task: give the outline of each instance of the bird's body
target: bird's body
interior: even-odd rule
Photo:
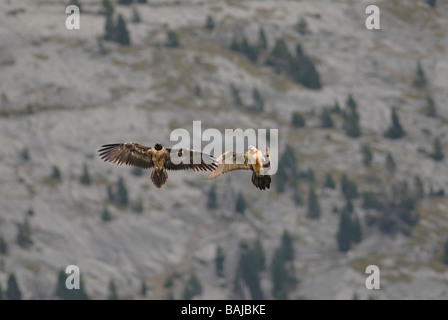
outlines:
[[[186,148],[177,149],[175,150],[164,147],[159,143],[156,143],[154,147],[147,147],[133,142],[128,143],[114,144],[103,145],[99,151],[99,155],[104,161],[108,161],[120,165],[124,164],[133,166],[144,169],[153,168],[151,176],[151,180],[157,188],[161,188],[166,182],[168,178],[167,170],[186,170],[191,169],[194,171],[210,171],[216,169],[216,163],[214,158],[203,153]],[[173,155],[176,159],[171,159]]]
[[[258,188],[262,190],[270,188],[271,179],[270,175],[265,174],[265,169],[270,166],[269,155],[269,149],[268,147],[265,155],[259,150],[252,146],[251,145],[245,153],[238,153],[231,151],[227,151],[217,158],[218,165],[216,169],[208,173],[206,177],[209,180],[215,179],[225,173],[237,170],[252,170],[252,183]]]

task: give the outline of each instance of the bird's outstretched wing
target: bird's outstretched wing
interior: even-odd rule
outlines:
[[[186,148],[172,149],[166,147],[165,159],[166,169],[171,170],[187,170],[191,169],[194,171],[212,171],[217,167],[217,163],[215,158],[210,155],[197,151]]]
[[[251,170],[251,167],[248,163],[247,152],[243,153],[237,153],[233,151],[227,151],[217,158],[218,165],[216,169],[208,173],[206,177],[207,180],[212,180],[228,172],[238,170]]]
[[[145,169],[153,167],[152,156],[153,148],[144,146],[136,143],[123,143],[119,144],[113,144],[103,145],[102,149],[98,150],[100,156],[104,161],[108,161],[120,165],[125,164]]]

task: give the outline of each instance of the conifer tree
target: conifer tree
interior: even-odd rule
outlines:
[[[344,252],[345,252],[349,251],[351,247],[352,237],[352,225],[351,221],[350,214],[347,210],[343,210],[341,213],[340,217],[339,228],[337,234],[337,243],[339,251]]]
[[[138,198],[134,200],[136,201],[132,201],[130,206],[133,212],[139,214],[143,213],[144,210],[143,201],[141,197],[138,197]]]
[[[165,280],[164,287],[167,288],[172,288],[174,283],[173,278],[175,276],[171,275]]]
[[[354,138],[358,138],[361,134],[361,131],[359,125],[359,115],[357,111],[357,105],[352,95],[350,93],[349,95],[346,102],[348,109],[345,113],[343,128],[347,136]]]
[[[5,293],[7,301],[8,300],[21,300],[22,298],[22,294],[19,288],[16,278],[14,274],[10,274],[10,275],[7,282],[7,288]]]
[[[306,123],[306,121],[304,117],[298,112],[293,112],[292,117],[291,123],[293,127],[300,128],[305,127]]]
[[[298,205],[302,204],[303,201],[300,188],[298,183],[297,182],[294,186],[294,192],[293,199],[295,204]]]
[[[289,177],[286,168],[282,167],[284,166],[279,166],[277,172],[276,187],[276,189],[277,193],[281,193],[285,192],[287,181],[288,183]]]
[[[196,85],[194,89],[194,92],[197,97],[201,97],[201,87],[198,85]]]
[[[287,230],[284,230],[281,240],[281,247],[280,247],[283,253],[283,258],[284,256],[285,261],[293,261],[294,259],[294,254],[293,241],[290,235]]]
[[[24,221],[22,224],[18,224],[17,244],[21,246],[22,248],[26,248],[32,245],[34,243],[33,242],[31,238],[31,229],[29,223],[29,221],[27,217],[26,218],[25,216]]]
[[[259,48],[256,46],[249,43],[246,37],[243,37],[241,41],[234,39],[231,44],[230,49],[237,52],[241,53],[247,57],[251,62],[256,63],[258,59],[259,52]]]
[[[434,7],[432,8],[436,7],[436,3],[437,4],[436,0],[426,0],[426,2],[427,2],[429,6]]]
[[[246,203],[243,195],[241,194],[243,193],[239,193],[237,199],[236,198],[235,208],[235,212],[244,215],[244,214],[246,207]]]
[[[81,177],[80,178],[80,182],[85,185],[90,185],[91,183],[91,181],[87,166],[85,163],[83,166],[83,173]]]
[[[33,208],[29,208],[26,213],[27,215],[31,217],[34,216],[35,213]]]
[[[284,300],[288,298],[288,289],[294,286],[297,282],[294,273],[293,263],[294,257],[294,252],[292,239],[287,231],[285,230],[282,235],[281,239],[281,243],[279,248],[275,250],[273,258],[271,264],[271,275],[273,287],[272,288],[272,294],[274,298],[280,300]]]
[[[242,107],[243,105],[243,103],[240,97],[239,91],[240,90],[233,85],[235,84],[231,84],[230,87],[233,99],[233,102],[236,107]]]
[[[112,217],[107,207],[104,207],[103,212],[101,217],[104,222],[108,222],[112,220]]]
[[[8,245],[6,241],[4,240],[3,236],[0,236],[0,254],[6,255],[8,252]]]
[[[108,300],[118,300],[119,298],[118,299],[117,289],[113,279],[111,279],[109,283],[109,291]]]
[[[209,191],[207,201],[207,208],[212,209],[216,209],[218,206],[217,201],[217,197],[216,193],[215,186],[212,186]]]
[[[355,100],[354,99],[352,94],[349,94],[346,101],[346,105],[351,113],[352,112],[357,109],[357,104]]]
[[[372,163],[373,159],[373,155],[371,151],[369,146],[367,145],[363,145],[361,151],[362,149],[362,153],[363,163],[366,167],[370,167]]]
[[[416,175],[414,179],[415,193],[416,197],[420,199],[424,198],[425,194],[424,189],[423,182],[420,177],[421,176]]]
[[[258,59],[258,56],[259,52],[257,47],[256,46],[252,46],[244,36],[243,41],[242,39],[241,51],[251,62],[256,63]]]
[[[134,1],[132,0],[118,0],[117,4],[118,3],[120,5],[129,5]]]
[[[66,288],[66,278],[67,278],[65,273],[64,270],[61,269],[58,274],[58,278],[55,293],[55,295],[61,299],[68,299],[70,291]]]
[[[296,158],[294,149],[289,145],[287,145],[284,152],[280,157],[278,169],[276,182],[277,192],[281,193],[284,192],[285,188],[288,183],[296,184],[297,173]]]
[[[257,238],[250,252],[251,260],[253,261],[255,268],[259,271],[261,271],[265,269],[265,261],[266,259],[264,251],[261,242],[259,238]]]
[[[427,82],[425,73],[421,65],[420,61],[418,61],[417,64],[416,74],[415,77],[413,85],[418,88],[422,88],[426,87]]]
[[[435,197],[443,197],[444,195],[444,189],[442,188],[440,188],[436,191],[434,191],[432,185],[429,192],[430,196]]]
[[[297,44],[296,49],[296,55],[294,56],[291,55],[288,61],[287,71],[295,82],[299,83],[308,88],[315,89],[320,89],[320,79],[312,59],[305,54],[300,44]]]
[[[274,253],[271,264],[271,271],[272,285],[273,283],[272,290],[272,295],[275,299],[280,300],[288,300],[288,294],[286,285],[288,281],[287,276],[287,272],[284,257],[282,252],[279,248]]]
[[[308,208],[307,217],[309,218],[316,219],[320,217],[320,207],[319,205],[317,196],[313,188],[310,188],[309,190],[308,203]]]
[[[115,41],[116,39],[116,28],[114,23],[113,16],[112,14],[107,14],[106,12],[105,29],[104,40],[109,41]]]
[[[0,282],[0,301],[4,299],[3,294],[3,290]]]
[[[231,43],[230,48],[230,50],[234,51],[239,52],[242,50],[242,46],[240,42],[235,38],[234,38]]]
[[[264,101],[259,92],[257,88],[254,88],[252,93],[254,105],[253,104],[252,110],[258,113],[260,113],[263,111],[264,107]]]
[[[354,199],[358,197],[358,192],[356,184],[348,179],[347,175],[345,173],[342,175],[341,182],[341,190],[346,199],[350,200]]]
[[[130,37],[129,33],[127,29],[126,23],[122,15],[120,15],[122,14],[118,15],[118,19],[116,28],[115,33],[116,38],[115,41],[120,44],[123,45],[130,45]]]
[[[288,65],[292,57],[284,40],[280,38],[276,40],[274,47],[271,52],[270,57],[267,61],[266,64],[271,65],[275,67],[279,67],[284,68]]]
[[[172,48],[176,48],[180,46],[180,43],[179,38],[176,32],[170,30],[170,31],[167,32],[167,40],[165,44],[166,47]]]
[[[221,247],[219,245],[217,248],[215,259],[215,263],[216,275],[219,277],[223,277],[224,275],[224,266],[225,256],[223,251]]]
[[[146,296],[147,292],[147,287],[146,283],[144,279],[142,279],[141,282],[140,291],[140,295],[142,296]]]
[[[107,17],[112,17],[114,10],[114,8],[110,1],[111,0],[102,0],[102,8],[103,6],[104,13],[106,16]]]
[[[325,188],[334,189],[336,188],[336,186],[331,174],[329,173],[326,174],[325,184],[324,186]]]
[[[336,99],[335,102],[331,110],[332,114],[333,113],[339,114],[341,111],[341,107],[340,109],[339,103]]]
[[[294,81],[301,84],[307,88],[316,90],[321,89],[322,86],[320,80],[320,76],[315,65],[313,61],[309,56],[305,55],[301,56],[297,55],[297,56],[290,60],[289,69]],[[301,52],[302,52],[300,48],[300,50],[295,50]],[[301,48],[300,45],[297,47]]]
[[[50,177],[51,179],[56,181],[60,181],[62,180],[62,176],[58,167],[57,166],[53,166],[52,169],[52,173]]]
[[[385,166],[387,170],[390,174],[393,174],[395,172],[396,168],[395,160],[390,152],[388,152],[386,156],[386,161]]]
[[[259,35],[258,46],[260,50],[266,51],[268,49],[267,40],[265,33],[263,28],[260,28],[259,31]]]
[[[433,160],[438,162],[442,160],[443,160],[444,156],[443,149],[442,151],[442,146],[438,137],[437,136],[434,140],[433,147],[433,153],[430,155]]]
[[[208,15],[206,20],[205,27],[206,29],[210,30],[210,31],[214,29],[215,25],[215,24],[214,20],[212,16]]]
[[[349,214],[353,213],[354,209],[352,199],[350,198],[346,198],[346,203],[343,209],[344,210],[346,210]]]
[[[405,131],[403,129],[401,125],[395,108],[392,108],[391,119],[392,123],[388,130],[385,133],[385,137],[392,139],[398,139],[405,135]]]
[[[351,224],[352,224],[351,228],[353,229],[351,230],[352,236],[352,241],[356,243],[357,243],[361,242],[362,238],[362,231],[360,222],[358,217],[355,213],[353,216],[353,218]]]
[[[132,10],[132,17],[131,19],[132,23],[137,24],[141,22],[141,18],[138,11],[137,7],[133,7]]]
[[[124,179],[120,176],[117,183],[116,187],[116,191],[115,193],[109,185],[108,192],[110,201],[120,206],[125,207],[129,204],[127,189],[124,182]]]
[[[202,292],[202,286],[197,278],[194,274],[192,274],[189,279],[184,289],[183,298],[185,300],[190,300],[195,296],[200,295]]]
[[[21,159],[25,162],[29,161],[30,159],[30,155],[28,147],[26,147],[21,151],[20,155]]]
[[[302,175],[300,176],[304,177],[302,178],[310,182],[314,182],[315,180],[314,171],[310,168],[305,172],[300,174]]]
[[[263,299],[263,293],[261,289],[260,282],[260,277],[259,273],[261,270],[261,262],[264,261],[264,253],[261,253],[260,250],[261,246],[258,247],[258,249],[248,246],[246,242],[239,245],[241,252],[240,257],[235,284],[238,285],[240,280],[243,280],[246,284],[249,290],[252,300],[258,300]]]
[[[332,128],[334,125],[331,115],[328,109],[326,108],[324,108],[321,113],[320,117],[321,123],[321,127],[324,128]]]
[[[65,272],[61,269],[58,274],[58,277],[56,286],[55,293],[54,293],[57,298],[64,300],[88,300],[89,298],[86,292],[85,293],[85,288],[81,277],[80,281],[80,285],[79,289],[68,289],[66,285],[67,276]]]
[[[67,300],[71,298],[70,292],[66,287],[66,281],[67,277],[64,271],[65,270],[60,270],[58,274],[58,278],[55,293],[56,297]]]
[[[445,265],[448,265],[448,239],[446,242],[445,240],[444,249],[444,256],[443,261]]]
[[[288,169],[288,174],[293,178],[297,177],[297,169],[296,162],[297,164],[296,155],[294,150],[290,145],[286,145],[285,150],[280,160],[281,161],[281,165]]]
[[[372,192],[363,192],[362,195],[363,204],[362,202],[362,208],[367,209],[375,209],[379,211],[381,211],[383,207],[383,205],[378,195]]]
[[[304,35],[308,33],[309,33],[308,26],[306,20],[302,17],[301,17],[297,24],[297,32],[298,30],[299,34]]]
[[[427,95],[426,99],[427,103],[426,112],[426,116],[431,117],[437,117],[437,113],[436,106],[434,99],[429,95]]]

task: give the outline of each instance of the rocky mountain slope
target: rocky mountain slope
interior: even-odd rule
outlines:
[[[266,268],[260,272],[260,286],[265,298],[272,299],[271,262],[285,229],[293,238],[294,258],[292,263],[298,284],[288,289],[288,299],[435,299],[448,299],[448,267],[442,262],[448,229],[446,196],[430,196],[430,190],[446,189],[446,160],[434,161],[430,156],[436,136],[445,150],[448,118],[448,4],[441,0],[434,9],[421,0],[379,1],[331,0],[275,1],[156,1],[128,6],[114,4],[114,15],[123,15],[132,41],[129,47],[101,39],[106,31],[101,1],[81,0],[81,29],[67,31],[65,7],[60,1],[0,0],[0,142],[0,235],[8,245],[8,252],[0,255],[0,285],[5,291],[10,273],[15,274],[24,299],[54,299],[58,271],[72,264],[77,265],[90,298],[105,299],[112,278],[122,299],[182,299],[185,285],[191,275],[197,276],[203,290],[194,299],[218,299],[251,298],[246,288],[236,294],[233,286],[241,252],[240,243],[260,240],[266,259]],[[170,146],[170,132],[178,127],[191,131],[193,121],[202,121],[202,128],[277,129],[281,154],[289,144],[294,150],[299,171],[313,170],[316,182],[299,181],[300,204],[295,202],[293,186],[280,193],[276,191],[276,175],[269,191],[254,189],[248,172],[229,174],[209,183],[200,172],[171,172],[165,188],[158,190],[150,182],[148,170],[137,176],[130,167],[120,167],[101,161],[96,152],[102,144],[133,141],[150,146],[157,141]],[[369,216],[377,212],[364,208],[360,197],[352,201],[363,231],[363,238],[346,253],[339,251],[336,239],[340,217],[345,201],[339,185],[344,172],[362,191],[389,191],[392,183],[406,181],[412,190],[416,174],[423,180],[425,196],[413,210],[420,218],[409,233],[385,234],[367,222]],[[318,91],[304,87],[262,62],[280,37],[293,53],[298,43],[315,63],[323,87]],[[350,93],[356,101],[362,135],[358,138],[347,137],[342,128],[343,116],[332,114],[335,128],[321,129],[319,114],[337,101],[343,110]],[[260,27],[265,31],[268,49],[256,64],[229,48],[234,38],[245,36],[249,43],[257,43]],[[108,201],[108,186],[114,186],[122,176],[131,205],[122,208]],[[235,106],[230,87],[238,88],[243,105],[252,105],[254,87],[261,93],[265,109],[258,114]],[[365,29],[365,8],[373,2],[381,9],[381,30]],[[389,125],[393,106],[407,135],[397,140],[383,137]],[[381,269],[381,290],[366,290],[366,266],[374,264]],[[308,189],[312,186],[317,192],[321,212],[319,220],[307,218]],[[25,218],[30,223],[32,245],[20,246],[16,238]],[[224,277],[216,276],[215,255],[219,245],[225,254]],[[413,83],[419,61],[427,78],[426,88],[416,88]],[[363,166],[361,148],[368,143],[374,155],[371,167]],[[167,31],[177,33],[181,45],[176,48],[165,47]],[[437,104],[437,117],[428,117],[425,113],[428,94]],[[397,165],[393,176],[385,171],[385,156],[391,152]],[[243,215],[234,212],[237,195],[243,194],[247,206]],[[305,128],[292,127],[291,118],[296,111],[306,118]],[[216,188],[218,209],[206,207],[211,186]],[[326,174],[331,173],[337,184],[337,189],[323,188]],[[80,184],[84,165],[88,168],[91,185]],[[214,30],[204,28],[207,16],[214,17]],[[146,297],[139,294],[142,280],[149,286]],[[306,20],[306,32],[297,32],[297,22]],[[134,8],[139,12],[141,23],[131,23]],[[104,222],[102,215],[107,208],[113,220]],[[141,200],[142,210],[134,210]]]

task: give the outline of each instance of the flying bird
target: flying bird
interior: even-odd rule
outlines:
[[[186,170],[191,169],[194,171],[211,171],[216,169],[217,165],[216,161],[212,156],[193,150],[186,148],[172,149],[164,147],[158,142],[152,147],[147,147],[133,142],[128,143],[114,144],[103,145],[98,151],[101,159],[120,165],[125,164],[144,169],[153,168],[151,176],[151,180],[157,188],[162,188],[168,179],[168,175],[166,170]]]
[[[270,166],[270,152],[268,146],[265,154],[253,146],[249,146],[248,151],[241,153],[237,153],[233,151],[227,151],[217,158],[218,165],[216,169],[208,173],[206,177],[207,180],[212,180],[228,172],[239,170],[250,170],[253,172],[251,182],[258,188],[262,190],[269,189],[271,181],[271,175],[264,174],[264,170]]]

